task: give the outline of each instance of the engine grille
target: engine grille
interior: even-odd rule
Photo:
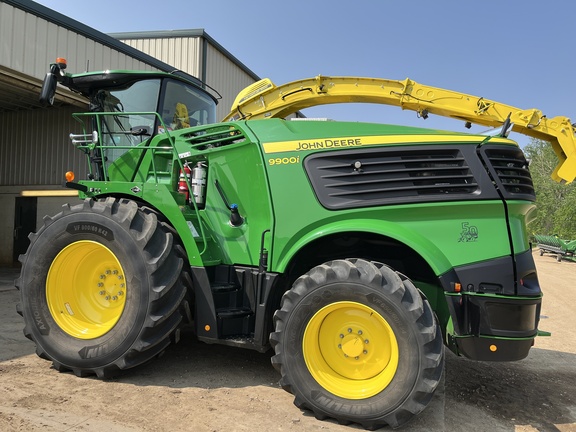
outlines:
[[[529,171],[527,162],[522,151],[518,148],[509,148],[488,146],[482,148],[485,158],[489,163],[487,167],[493,179],[499,187],[507,199],[524,199],[535,200],[535,192],[532,180]]]
[[[223,124],[210,125],[194,132],[186,132],[181,136],[194,148],[201,150],[205,150],[209,148],[221,147],[246,141],[246,138],[242,130],[232,123]]]
[[[309,156],[305,161],[305,168],[319,200],[327,208],[334,209],[391,204],[419,201],[438,201],[466,199],[479,194],[479,185],[461,150],[457,148],[435,148],[431,146],[421,147],[405,147],[400,150],[378,149],[363,152],[351,151],[321,153]]]

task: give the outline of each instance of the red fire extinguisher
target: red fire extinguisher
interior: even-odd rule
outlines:
[[[190,192],[188,186],[190,182],[191,178],[191,171],[186,162],[183,167],[185,168],[179,172],[178,192],[185,195],[186,202],[188,202],[190,197]]]

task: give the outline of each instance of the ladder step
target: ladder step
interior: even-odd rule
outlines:
[[[217,310],[217,314],[218,318],[225,319],[243,318],[252,314],[252,310],[245,308],[236,308],[232,309],[223,309]]]
[[[212,292],[216,293],[233,292],[238,290],[238,285],[232,283],[228,283],[224,282],[226,283],[215,283],[211,284],[211,288]]]

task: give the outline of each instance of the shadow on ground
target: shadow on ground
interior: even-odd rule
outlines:
[[[408,425],[404,430],[459,431],[469,427],[477,431],[516,431],[519,425],[530,428],[521,430],[556,431],[572,431],[576,429],[576,354],[534,348],[527,359],[519,362],[503,363],[473,362],[447,352],[445,378],[429,408],[415,422]],[[279,389],[278,381],[280,377],[270,363],[271,351],[264,353],[218,345],[209,345],[196,341],[191,331],[185,331],[179,344],[170,346],[163,356],[111,380],[115,386],[142,388],[155,387],[174,393],[189,388],[204,389],[234,389],[261,386]],[[0,290],[0,370],[4,373],[26,374],[25,366],[17,359],[34,353],[34,344],[22,335],[23,320],[15,311],[19,293],[10,286],[16,272],[0,273],[5,288]],[[38,358],[39,367],[50,370],[50,363]],[[69,382],[85,382],[75,378]],[[479,423],[470,419],[482,419]],[[55,374],[55,379],[63,375]],[[331,423],[323,423],[329,428]]]

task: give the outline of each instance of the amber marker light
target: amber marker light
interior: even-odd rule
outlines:
[[[74,171],[69,171],[65,173],[65,177],[67,182],[72,182],[74,180],[75,176],[73,172]]]
[[[211,328],[210,325],[205,325],[205,330],[206,332],[210,331]]]
[[[67,65],[67,60],[64,58],[59,57],[57,58],[56,59],[56,63],[63,69],[65,69]]]
[[[492,344],[489,348],[491,352],[496,352],[498,348],[497,347],[497,346]]]
[[[455,283],[454,286],[454,291],[457,293],[461,292],[461,284],[459,283]]]

